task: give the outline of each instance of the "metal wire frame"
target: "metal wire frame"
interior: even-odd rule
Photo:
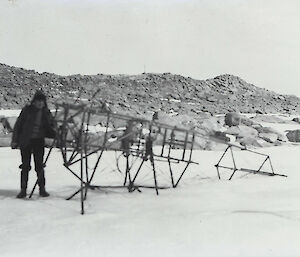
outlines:
[[[94,106],[90,107],[84,104],[75,104],[59,103],[55,106],[60,112],[62,118],[57,120],[58,126],[57,138],[49,152],[46,161],[47,161],[53,148],[58,144],[63,160],[63,165],[80,183],[80,188],[66,199],[68,200],[80,193],[81,211],[81,215],[85,213],[84,202],[87,198],[88,190],[98,188],[127,188],[128,192],[140,191],[140,188],[154,188],[158,196],[160,189],[166,189],[172,187],[177,187],[190,164],[199,164],[196,162],[192,161],[192,155],[196,133],[192,130],[188,130],[153,121],[120,114],[113,113],[110,111],[100,109]],[[124,176],[124,181],[122,185],[111,185],[105,186],[93,184],[94,176],[99,168],[104,151],[120,151],[126,160]],[[101,144],[89,141],[89,129],[92,115],[100,116],[106,119],[104,137]],[[125,131],[112,142],[109,141],[109,126],[113,120],[119,120],[128,124],[133,122],[142,126],[136,131]],[[160,186],[158,181],[155,162],[158,161],[168,161],[169,169],[171,180],[171,186]],[[136,184],[136,180],[141,172],[143,165],[149,160],[152,168],[154,186]],[[160,154],[154,154],[153,147],[156,143],[155,133],[163,134],[163,140]],[[175,165],[182,162],[186,164],[176,180],[174,176],[171,164]],[[138,169],[135,171],[130,161],[131,156],[141,160]],[[90,167],[89,158],[94,155],[98,155],[94,167]],[[182,153],[181,157],[173,157],[172,153],[174,149],[180,149]],[[79,174],[75,171],[74,164],[80,164]],[[131,142],[125,148],[123,142],[127,140]],[[178,134],[184,135],[183,139],[177,138]],[[74,124],[76,118],[82,122]],[[121,142],[121,146],[116,146],[117,142]],[[143,135],[143,130],[148,131]],[[89,173],[90,169],[93,172]]]
[[[219,179],[221,179],[220,170],[220,169],[224,169],[233,171],[229,178],[230,181],[238,170],[239,171],[255,174],[270,176],[278,176],[287,177],[287,175],[275,173],[271,159],[269,155],[258,152],[247,148],[232,144],[226,144],[228,145],[218,162],[215,166],[217,170],[217,174]],[[233,148],[237,148],[243,151],[246,151],[253,154],[265,157],[263,161],[260,165],[258,169],[250,169],[242,167],[237,167],[237,166],[234,154]],[[221,163],[224,158],[229,151],[233,165],[233,166],[234,167],[230,166],[221,165]],[[263,171],[262,169],[267,162],[269,163],[271,170],[271,172]]]

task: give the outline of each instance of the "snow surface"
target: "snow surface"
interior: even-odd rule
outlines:
[[[19,172],[18,167],[20,160],[19,151],[1,147],[0,154],[2,160],[0,167],[0,199],[2,203],[0,211],[0,257],[13,256],[126,256],[130,257],[155,256],[299,256],[300,252],[299,240],[300,222],[300,176],[297,159],[300,154],[300,146],[286,146],[262,149],[261,152],[270,153],[276,172],[287,174],[289,178],[250,175],[240,172],[235,175],[232,181],[225,180],[229,173],[222,172],[223,179],[219,181],[214,167],[222,152],[213,151],[195,151],[194,159],[201,163],[191,166],[178,189],[160,190],[160,195],[156,196],[154,190],[142,189],[142,193],[135,192],[129,193],[124,189],[108,189],[89,191],[85,215],[80,215],[79,195],[68,202],[64,199],[77,189],[79,185],[78,180],[62,166],[62,159],[58,150],[52,154],[46,168],[47,188],[51,195],[48,199],[40,199],[35,192],[33,199],[21,200],[14,198],[19,189]],[[118,178],[118,172],[112,172],[115,154],[111,152],[104,155],[103,169],[97,178],[97,182],[108,181],[113,177]],[[235,153],[239,160],[238,165],[253,167],[261,163],[243,152],[236,151]],[[159,182],[167,178],[168,173],[164,163],[158,163]],[[35,174],[31,170],[30,179],[30,189],[35,180]],[[146,166],[145,172],[150,171]]]
[[[8,110],[0,109],[0,116],[5,117],[14,117],[19,115],[21,111],[20,109],[16,110]]]

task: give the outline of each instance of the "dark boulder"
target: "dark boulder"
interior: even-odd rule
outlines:
[[[230,127],[233,126],[237,126],[241,124],[241,118],[240,114],[236,113],[227,113],[225,116],[225,125],[230,126]]]
[[[289,131],[286,136],[287,136],[288,140],[291,142],[300,142],[300,130],[296,130],[292,131]]]

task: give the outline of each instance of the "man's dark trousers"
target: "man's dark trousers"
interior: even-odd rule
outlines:
[[[44,139],[42,138],[37,138],[35,139],[30,139],[29,143],[26,147],[22,148],[21,149],[22,164],[21,177],[21,189],[25,190],[27,189],[28,175],[29,172],[31,168],[30,164],[31,162],[31,156],[33,153],[34,162],[35,166],[35,170],[37,174],[38,180],[38,184],[40,188],[40,189],[44,189],[45,185],[44,167],[43,163],[44,155]]]

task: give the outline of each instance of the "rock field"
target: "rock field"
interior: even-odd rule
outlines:
[[[287,115],[296,115],[300,113],[300,99],[295,96],[279,94],[250,84],[238,77],[226,74],[205,80],[198,80],[168,73],[159,74],[147,73],[136,75],[106,75],[102,74],[92,75],[81,75],[61,76],[49,73],[40,73],[30,70],[0,64],[0,109],[19,109],[29,102],[34,93],[38,89],[42,89],[48,97],[50,109],[56,101],[74,101],[78,99],[86,102],[92,99],[99,101],[106,102],[113,111],[147,118],[151,118],[154,112],[158,112],[159,120],[175,125],[180,125],[187,128],[194,129],[206,136],[215,135],[227,141],[235,139],[242,145],[258,147],[281,144],[289,139],[296,141],[297,135],[286,137],[286,135],[260,125],[261,122],[286,123],[277,117],[265,115],[271,113],[279,113]],[[1,120],[0,134],[5,135],[7,145],[10,128],[7,128],[7,118]],[[199,140],[198,144],[200,148],[212,149],[216,147],[206,140]],[[250,119],[238,113],[256,113],[256,116]],[[14,121],[12,117],[9,126],[13,126]],[[291,123],[298,123],[297,119]],[[223,116],[219,114],[228,114]]]
[[[73,99],[79,97],[83,99],[90,99],[94,93],[98,90],[97,98],[110,104],[111,108],[116,111],[127,112],[134,114],[143,114],[159,110],[166,113],[175,114],[189,114],[189,116],[198,117],[206,113],[217,114],[231,112],[254,113],[300,113],[300,99],[294,96],[282,95],[255,86],[246,82],[240,78],[232,75],[221,75],[212,79],[198,80],[168,73],[158,74],[147,73],[138,75],[106,75],[102,74],[92,75],[81,75],[61,76],[49,73],[40,73],[30,70],[0,64],[0,109],[15,108],[20,108],[29,101],[36,89],[42,88],[48,96],[49,102],[53,103],[59,99]]]

